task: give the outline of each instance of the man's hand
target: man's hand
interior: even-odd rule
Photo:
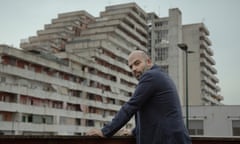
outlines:
[[[118,137],[119,136],[132,136],[132,131],[128,129],[124,128],[120,130],[117,132]]]
[[[96,128],[94,128],[90,129],[90,130],[86,132],[86,136],[97,136],[104,137],[104,136],[101,130]]]

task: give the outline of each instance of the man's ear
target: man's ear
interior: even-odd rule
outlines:
[[[152,63],[151,59],[148,58],[147,61],[148,64],[151,64]]]

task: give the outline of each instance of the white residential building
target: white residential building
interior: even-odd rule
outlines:
[[[215,61],[213,58],[213,51],[210,46],[211,46],[211,42],[208,37],[209,35],[209,31],[203,23],[192,24],[186,25],[182,25],[182,13],[178,8],[169,9],[169,17],[159,17],[154,13],[148,13],[148,20],[149,34],[150,34],[148,47],[151,54],[152,59],[159,65],[171,76],[175,83],[179,92],[181,99],[182,104],[186,105],[185,101],[186,97],[186,63],[188,63],[188,89],[189,105],[220,105],[223,98],[220,94],[220,88],[218,85],[219,81],[217,77],[216,78],[217,71],[214,67]],[[179,43],[185,43],[188,47],[188,51],[194,52],[188,55],[188,62],[186,62],[186,55],[178,46]]]

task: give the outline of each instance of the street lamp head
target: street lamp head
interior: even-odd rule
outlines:
[[[185,51],[187,51],[188,47],[185,43],[178,43],[177,46],[181,49]]]
[[[194,51],[187,51],[188,54],[195,53]]]

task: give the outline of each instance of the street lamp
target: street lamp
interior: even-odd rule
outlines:
[[[180,43],[179,42],[178,47],[185,52],[186,62],[186,83],[185,81],[186,86],[185,84],[186,92],[185,90],[186,96],[185,98],[186,102],[185,101],[186,108],[186,127],[188,130],[189,126],[189,120],[188,105],[189,105],[188,98],[188,54],[193,53],[195,52],[193,51],[188,51],[188,46],[184,43]]]

